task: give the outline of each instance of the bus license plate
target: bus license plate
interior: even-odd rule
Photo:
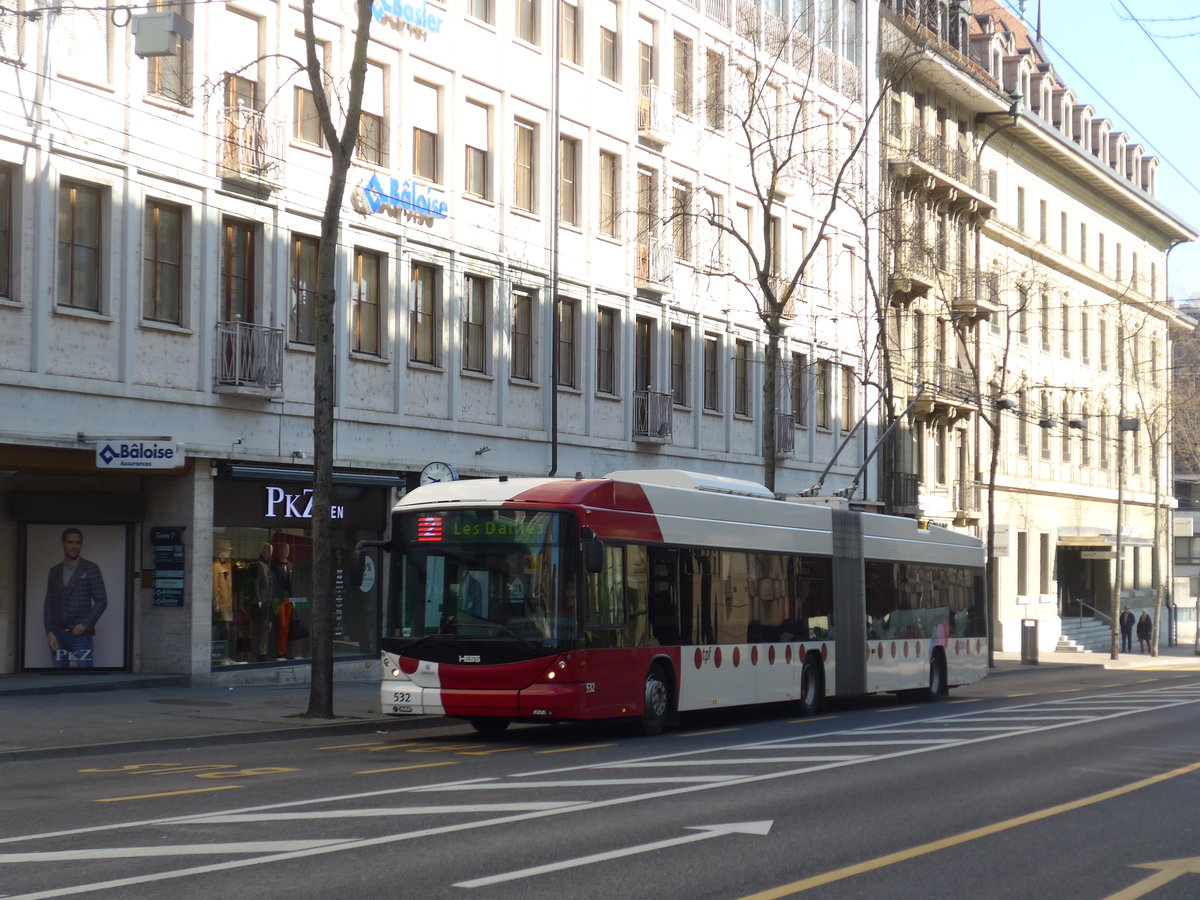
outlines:
[[[392,713],[413,713],[413,706],[408,706],[392,705]]]

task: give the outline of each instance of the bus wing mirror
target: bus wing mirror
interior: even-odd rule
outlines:
[[[600,539],[593,537],[585,540],[584,548],[586,569],[589,574],[596,574],[601,572],[603,568],[604,550],[604,542]]]

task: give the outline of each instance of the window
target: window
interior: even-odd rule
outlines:
[[[791,410],[794,417],[796,427],[807,428],[808,400],[808,368],[805,354],[799,353],[792,353],[790,370]]]
[[[433,183],[440,183],[439,164],[439,88],[420,82],[415,82],[410,104],[413,112],[413,152],[412,171],[415,176]]]
[[[1022,596],[1028,596],[1028,534],[1024,532],[1018,532],[1016,553],[1017,557],[1017,595]]]
[[[835,29],[835,0],[817,0],[817,15],[816,19],[817,37],[822,47],[830,51],[834,51],[837,41],[837,33]]]
[[[580,144],[579,140],[561,136],[559,144],[559,218],[562,223],[576,226],[580,224],[579,212],[578,177],[579,148]]]
[[[599,151],[599,193],[598,204],[600,233],[612,237],[619,237],[618,216],[620,200],[619,192],[620,186],[620,157],[606,151]]]
[[[247,222],[226,218],[223,222],[221,249],[221,281],[220,288],[221,300],[220,321],[227,323],[237,321],[251,323],[255,321],[255,259],[254,226]]]
[[[558,337],[559,351],[557,381],[559,386],[572,388],[577,387],[577,376],[576,355],[577,301],[567,298],[558,298],[558,316],[559,332]]]
[[[291,261],[291,307],[290,312],[291,340],[299,343],[314,344],[315,307],[318,291],[318,264],[319,238],[302,235],[293,235]]]
[[[533,380],[533,296],[524,290],[515,290],[512,295],[512,330],[510,356],[511,378],[527,381]]]
[[[176,41],[176,54],[169,56],[147,58],[147,94],[184,106],[192,106],[191,80],[192,72],[192,53],[191,40],[181,40]],[[190,22],[193,4],[184,0],[171,0],[171,2],[151,2],[147,9],[152,12],[174,12]],[[8,52],[7,56],[16,57],[16,52]]]
[[[705,123],[709,129],[720,130],[724,128],[725,104],[725,60],[722,54],[709,50],[706,55],[705,104]]]
[[[385,91],[386,75],[384,68],[372,63],[368,63],[364,84],[359,132],[356,148],[356,152],[360,162],[384,168],[388,162],[387,147],[388,143],[385,121],[386,99]]]
[[[494,13],[492,5],[492,0],[469,0],[468,5],[468,14],[472,17],[494,25]]]
[[[597,314],[597,347],[596,370],[596,388],[598,392],[611,395],[615,394],[616,378],[615,368],[617,324],[618,314],[614,309],[600,307]]]
[[[673,399],[673,403],[679,406],[688,406],[688,352],[690,344],[690,330],[685,326],[674,324],[671,328],[670,363],[670,382]]]
[[[704,409],[710,411],[719,411],[720,407],[719,349],[720,345],[720,338],[714,335],[709,334],[704,337],[704,362],[703,403]]]
[[[538,20],[540,12],[539,0],[516,0],[517,10],[517,37],[531,44],[537,44],[539,40]]]
[[[1043,290],[1040,299],[1040,315],[1041,349],[1044,351],[1049,351],[1052,345],[1051,336],[1051,321],[1050,298],[1049,294]]]
[[[1039,200],[1039,241],[1044,244],[1048,242],[1048,219],[1047,200]]]
[[[112,50],[112,21],[105,3],[73,7],[70,15],[61,18],[57,28],[66,32],[62,39],[56,42],[55,63],[58,74],[99,85],[109,85],[112,80],[110,57]],[[5,16],[17,15],[5,9]]]
[[[560,36],[560,56],[562,60],[578,64],[580,60],[578,14],[577,6],[564,0],[560,0],[560,21],[561,25]]]
[[[1060,215],[1060,250],[1063,254],[1067,254],[1068,244],[1069,221],[1067,212],[1062,212]]]
[[[157,201],[149,201],[146,207],[143,246],[143,317],[148,320],[182,325],[181,295],[182,291],[182,264],[184,211],[182,207]]]
[[[948,449],[950,429],[940,423],[934,430],[933,438],[935,455],[935,479],[937,484],[942,485],[948,483]]]
[[[1025,188],[1018,186],[1017,190],[1016,209],[1016,226],[1018,231],[1024,233],[1026,229],[1025,208]]]
[[[1091,359],[1090,350],[1090,323],[1088,310],[1081,310],[1080,317],[1080,329],[1079,333],[1080,343],[1080,352],[1081,362],[1086,365],[1090,363]]]
[[[297,78],[298,82],[294,88],[293,137],[298,141],[320,147],[325,147],[324,134],[320,126],[319,117],[310,83],[305,72],[301,72]],[[328,46],[323,42],[316,42],[316,55],[319,63],[328,70],[329,60]],[[303,42],[304,36],[298,33],[297,38]],[[299,49],[303,52],[303,44]]]
[[[64,180],[60,186],[58,216],[57,298],[61,305],[100,313],[102,215],[103,199],[100,187]]]
[[[618,11],[616,3],[611,0],[599,0],[598,12],[599,22],[600,57],[600,76],[614,82],[620,80],[618,37]]]
[[[1029,317],[1028,313],[1030,304],[1028,290],[1024,286],[1018,287],[1018,308],[1017,312],[1018,332],[1018,342],[1023,345],[1028,345],[1030,341],[1029,336]]]
[[[854,370],[851,366],[841,366],[841,430],[846,433],[853,428],[857,421],[856,408],[856,382]]]
[[[1080,223],[1079,254],[1080,262],[1086,264],[1088,260],[1088,252],[1087,227],[1086,223]]]
[[[1072,430],[1067,424],[1072,418],[1070,412],[1069,402],[1064,399],[1062,405],[1060,425],[1061,429],[1061,461],[1068,464],[1072,461],[1071,444],[1071,434]]]
[[[678,260],[691,262],[693,252],[691,202],[691,186],[683,182],[675,181],[672,190],[672,232],[674,255]]]
[[[1030,452],[1029,429],[1029,409],[1025,390],[1020,390],[1017,397],[1018,443],[1018,452],[1021,457],[1028,457]]]
[[[1041,451],[1041,458],[1044,460],[1050,460],[1052,455],[1051,446],[1051,428],[1042,424],[1052,422],[1048,396],[1043,393],[1041,398],[1039,426],[1042,432]]]
[[[655,27],[653,23],[643,19],[638,19],[638,85],[642,92],[642,96],[646,97],[646,89],[655,84],[655,60],[654,56],[655,38]]]
[[[438,365],[439,291],[439,271],[430,265],[415,263],[411,267],[410,348],[409,358],[412,362],[433,365]]]
[[[1064,359],[1069,359],[1071,354],[1070,306],[1066,303],[1061,304],[1061,354]]]
[[[673,79],[675,112],[684,116],[691,116],[692,100],[692,41],[676,33],[674,37],[674,62]]]
[[[654,344],[654,321],[644,317],[637,317],[635,321],[634,368],[634,390],[649,390],[653,388],[655,379],[655,370],[653,358]]]
[[[1109,417],[1106,409],[1101,409],[1098,419],[1097,433],[1097,444],[1099,449],[1100,467],[1104,469],[1108,469],[1109,455]],[[1118,435],[1122,434],[1118,431]]]
[[[734,411],[736,415],[749,416],[751,408],[751,394],[750,373],[749,369],[751,348],[749,342],[745,340],[736,340],[735,344],[734,365]]]
[[[1098,348],[1097,353],[1099,368],[1103,371],[1107,371],[1109,367],[1108,338],[1108,326],[1105,318],[1101,316],[1098,322]]]
[[[1039,583],[1040,593],[1044,595],[1051,593],[1051,576],[1053,560],[1050,541],[1051,535],[1047,533],[1039,533],[1039,551],[1040,555],[1039,564]]]
[[[468,100],[462,124],[465,137],[465,163],[464,190],[469,194],[485,199],[491,198],[489,171],[490,145],[489,108]]]
[[[841,12],[842,37],[841,46],[841,51],[844,58],[856,66],[861,65],[859,4],[858,0],[843,0]]]
[[[815,364],[814,405],[815,423],[816,427],[824,429],[829,428],[830,412],[830,363],[822,361]]]
[[[354,256],[354,279],[351,296],[353,340],[354,351],[375,356],[382,356],[381,328],[383,257],[378,253],[356,248]]]
[[[463,316],[463,369],[469,372],[486,373],[488,369],[488,327],[490,300],[490,287],[488,279],[475,275],[466,275],[464,281]]]
[[[13,229],[13,203],[14,169],[0,164],[0,297],[12,297],[12,262],[14,234]]]
[[[519,121],[515,123],[514,174],[514,207],[531,213],[535,211],[534,172],[535,157],[534,153],[535,143],[535,129],[533,125]]]

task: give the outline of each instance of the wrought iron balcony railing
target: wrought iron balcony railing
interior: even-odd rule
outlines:
[[[274,395],[282,394],[282,379],[284,340],[283,329],[238,321],[217,323],[216,360],[216,377],[218,388],[240,392]]]
[[[264,112],[242,105],[225,107],[219,111],[219,169],[222,176],[252,181],[257,183],[282,184],[282,123],[266,117]]]
[[[637,441],[660,443],[669,443],[672,437],[673,394],[646,389],[634,391],[634,405],[633,438]]]

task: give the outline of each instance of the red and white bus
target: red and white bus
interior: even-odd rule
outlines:
[[[619,471],[594,479],[512,478],[452,481],[413,489],[393,509],[390,582],[383,641],[382,710],[395,715],[433,714],[467,718],[480,732],[499,731],[514,720],[549,721],[637,717],[645,734],[657,733],[681,711],[789,701],[809,715],[827,698],[910,690],[933,699],[987,674],[987,643],[982,590],[984,551],[977,539],[910,519],[853,511],[825,500],[783,501],[751,482],[676,470]]]

